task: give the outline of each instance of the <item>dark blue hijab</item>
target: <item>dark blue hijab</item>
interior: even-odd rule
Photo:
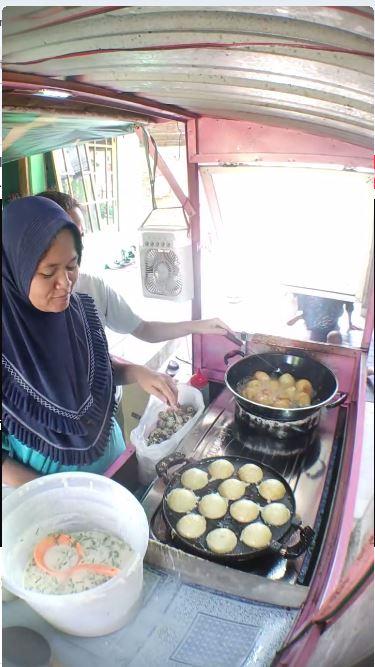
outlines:
[[[33,196],[13,201],[4,210],[2,239],[3,245],[2,289],[3,345],[2,365],[3,371],[3,425],[7,431],[29,447],[65,465],[83,465],[93,462],[103,454],[108,441],[115,404],[113,379],[106,338],[93,301],[88,295],[72,294],[69,307],[61,313],[43,312],[34,307],[29,300],[30,285],[40,259],[62,228],[69,228],[72,232],[80,260],[81,242],[78,230],[64,210],[54,202],[43,197]]]

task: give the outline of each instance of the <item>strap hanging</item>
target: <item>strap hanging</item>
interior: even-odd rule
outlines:
[[[155,141],[150,136],[147,131],[143,126],[142,130],[144,141],[144,145],[148,169],[151,192],[152,206],[154,211],[157,207],[155,195],[155,183],[158,153]],[[149,145],[150,137],[153,142],[155,150],[155,157],[153,161],[153,169],[151,169],[149,149]]]
[[[158,160],[158,150],[157,145],[153,137],[147,132],[146,128],[142,126],[142,131],[147,164],[150,184],[152,204],[152,209],[138,229],[140,230],[143,228],[155,209],[162,210],[157,205],[155,194],[155,188],[156,172]],[[166,210],[173,208],[177,208],[182,210],[189,238],[191,234],[191,225],[183,205],[180,207],[167,207]],[[155,156],[153,162],[153,167],[151,168],[149,145],[150,140],[154,146]]]

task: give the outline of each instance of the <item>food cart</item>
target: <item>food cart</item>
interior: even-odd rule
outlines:
[[[303,550],[293,553],[293,537],[279,552],[256,559],[224,562],[179,543],[164,513],[165,472],[143,493],[142,502],[150,524],[147,592],[138,622],[109,639],[71,642],[37,620],[16,600],[5,609],[5,625],[24,624],[40,629],[65,665],[107,664],[142,665],[190,664],[199,667],[235,665],[354,666],[373,653],[369,633],[373,560],[373,534],[362,514],[362,534],[353,545],[355,503],[365,469],[363,455],[367,381],[367,357],[373,331],[373,294],[371,212],[373,200],[372,39],[373,10],[365,7],[275,7],[56,7],[7,7],[4,13],[4,158],[11,163],[28,157],[86,137],[122,135],[124,130],[139,133],[151,161],[168,182],[187,223],[183,243],[176,237],[175,254],[186,259],[180,263],[184,300],[191,302],[191,318],[220,316],[238,333],[243,356],[277,354],[288,358],[301,353],[330,370],[339,382],[333,409],[322,409],[319,421],[297,435],[287,418],[249,432],[249,415],[227,385],[227,370],[240,348],[223,337],[192,336],[192,370],[201,369],[209,380],[211,402],[198,424],[179,446],[184,458],[197,463],[215,457],[244,457],[277,471],[290,487],[303,528],[309,526]],[[295,334],[286,324],[284,304],[292,293],[304,293],[356,304],[361,331],[346,332],[339,344],[312,341],[306,329]],[[186,147],[187,188],[182,187],[160,154],[148,126],[174,122],[183,128]],[[157,258],[156,240],[142,236],[143,257],[152,251]],[[178,302],[178,294],[156,289],[149,297]],[[362,204],[351,223],[344,215],[352,200]],[[166,230],[156,226],[157,243],[163,243]],[[27,192],[26,176],[21,184],[21,195]]]

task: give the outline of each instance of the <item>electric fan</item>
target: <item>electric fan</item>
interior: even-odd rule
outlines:
[[[145,297],[164,299],[175,301],[185,301],[193,298],[193,279],[192,248],[186,229],[160,229],[153,228],[153,230],[143,232],[140,253],[143,293]]]

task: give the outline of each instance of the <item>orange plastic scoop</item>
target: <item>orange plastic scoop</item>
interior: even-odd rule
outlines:
[[[80,543],[73,540],[69,535],[62,534],[58,536],[49,536],[41,540],[34,549],[34,559],[37,566],[43,571],[53,576],[64,579],[76,572],[80,570],[89,570],[105,576],[114,576],[120,572],[120,568],[111,567],[103,564],[85,563],[81,562],[84,556],[84,551]],[[61,545],[69,545],[76,550],[77,556],[77,561],[74,566],[61,570],[57,570],[45,564],[45,558],[46,552],[52,547]]]

